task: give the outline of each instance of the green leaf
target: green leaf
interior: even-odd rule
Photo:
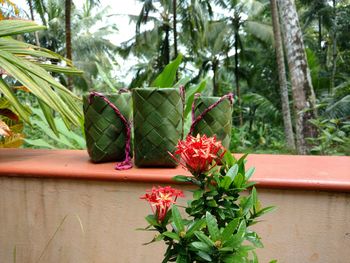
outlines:
[[[181,78],[178,82],[173,85],[173,88],[179,88],[181,86],[186,86],[186,84],[190,81],[190,77],[183,77],[185,78]]]
[[[208,212],[206,212],[206,221],[209,233],[211,237],[211,240],[216,241],[220,239],[220,232],[215,217]]]
[[[155,226],[160,226],[158,222],[156,217],[154,216],[156,215],[149,215],[145,217],[146,220],[150,225]]]
[[[40,99],[38,99],[38,103],[44,115],[47,122],[47,123],[51,129],[55,134],[55,135],[59,137],[59,133],[56,126],[53,115],[52,109],[44,102]]]
[[[226,241],[232,236],[238,225],[240,220],[239,218],[235,218],[227,225],[221,235],[221,239],[224,243]]]
[[[251,263],[259,263],[257,255],[254,250],[253,252],[252,250],[253,256],[253,260],[252,258]]]
[[[246,239],[249,241],[256,247],[259,248],[263,248],[263,245],[260,240],[261,238],[256,234],[258,233],[253,232],[249,232],[248,234],[247,232]]]
[[[237,233],[232,236],[232,237],[227,240],[229,241],[224,242],[224,247],[229,247],[236,248],[244,241],[244,237],[246,232],[246,225],[245,221],[241,221],[241,222],[238,229]]]
[[[193,199],[196,200],[200,199],[203,195],[204,191],[200,189],[199,189],[193,192]]]
[[[35,64],[48,71],[58,73],[62,73],[68,75],[80,75],[84,72],[74,67],[64,67],[52,64],[36,63]],[[116,90],[115,88],[114,90]]]
[[[171,179],[177,182],[190,182],[192,181],[191,177],[187,176],[179,175],[177,175],[175,176]]]
[[[232,180],[229,176],[225,176],[221,181],[220,183],[220,187],[225,188],[223,189],[228,190],[232,182]]]
[[[219,251],[222,252],[233,252],[234,249],[230,247],[222,247],[224,248],[220,248]]]
[[[255,171],[255,169],[256,168],[252,167],[245,173],[246,180],[249,180]]]
[[[169,63],[164,69],[157,77],[153,82],[151,85],[153,87],[164,88],[168,87],[172,87],[176,78],[176,72],[180,64],[181,64],[183,55],[181,54],[179,54],[176,59]]]
[[[36,120],[32,120],[32,123],[37,126],[43,131],[45,132],[47,136],[59,143],[61,143],[68,147],[70,149],[74,149],[75,147],[62,133],[59,138],[47,125],[47,124],[42,121]]]
[[[172,219],[174,224],[176,228],[175,230],[178,235],[181,231],[184,231],[184,226],[183,221],[181,217],[180,213],[176,205],[173,205],[172,208]]]
[[[205,226],[205,219],[200,219],[196,221],[195,222],[195,223],[190,226],[187,231],[186,234],[185,238],[191,238],[193,236],[194,232],[198,231],[199,230],[203,227]]]
[[[208,202],[206,203],[208,207],[218,207],[218,205],[216,201],[214,200],[208,200],[210,201],[206,201]]]
[[[55,122],[58,130],[60,134],[64,135],[66,138],[74,142],[77,146],[75,149],[85,149],[86,147],[86,142],[84,139],[81,134],[75,133],[74,131],[68,130],[67,126],[61,118],[56,118],[56,120]]]
[[[262,209],[255,214],[255,217],[259,217],[265,214],[273,211],[277,209],[276,208],[275,206],[268,206],[270,207],[266,207]]]
[[[200,231],[196,231],[195,234],[197,238],[201,241],[205,243],[209,246],[212,247],[214,246],[214,242],[202,232]]]
[[[42,148],[57,149],[55,148],[57,147],[53,146],[42,139],[34,139],[36,140],[28,139],[24,139],[27,143],[33,146],[36,146]]]
[[[234,183],[237,189],[238,188],[240,189],[242,186],[245,180],[244,174],[243,176],[241,173],[237,173],[239,174],[234,178]]]
[[[241,203],[242,212],[243,216],[247,215],[247,214],[253,207],[254,203],[253,196],[251,195],[249,195],[248,198],[247,197],[243,203],[242,205]]]
[[[18,20],[13,19],[9,20],[0,20],[0,37],[13,35],[27,33],[45,29],[47,28],[44,26],[40,26],[34,22],[33,21],[23,20]]]
[[[253,202],[254,214],[256,211],[256,209],[259,205],[258,195],[255,187],[253,187],[251,193],[252,198]]]
[[[244,174],[245,172],[245,161],[247,160],[245,160],[248,155],[247,153],[243,155],[237,162],[239,166],[239,171],[238,171],[239,173]]]
[[[227,176],[233,181],[237,175],[239,168],[237,164],[234,164],[228,171],[226,175]]]
[[[29,123],[29,118],[30,114],[28,111],[19,101],[13,92],[8,86],[2,78],[0,78],[0,91],[8,100],[14,108],[18,114],[21,118],[22,119],[28,123]]]
[[[201,251],[210,252],[212,248],[205,243],[203,242],[195,241],[197,242],[192,242],[190,245],[196,249]]]
[[[224,156],[224,159],[225,163],[228,167],[232,167],[236,162],[236,160],[232,153],[229,151],[227,151]]]
[[[165,232],[164,232],[161,234],[172,239],[177,240],[178,240],[179,242],[180,238],[176,233],[167,231]]]
[[[46,81],[34,74],[28,73],[22,67],[32,67],[31,72],[37,69],[29,64],[28,66],[25,62],[20,65],[22,66],[17,68],[18,64],[24,61],[17,62],[15,59],[10,62],[3,57],[8,55],[0,50],[0,63],[5,70],[25,86],[37,97],[41,99],[52,108],[57,111],[61,113],[62,116],[67,118],[71,122],[77,125],[79,124],[77,117],[66,104],[62,100]],[[40,74],[40,71],[35,73]],[[45,74],[49,74],[46,71]]]
[[[176,263],[188,263],[187,258],[187,256],[185,255],[180,254],[177,256]]]
[[[198,256],[205,260],[209,262],[212,262],[212,260],[209,254],[206,253],[202,251],[198,251],[197,254]]]

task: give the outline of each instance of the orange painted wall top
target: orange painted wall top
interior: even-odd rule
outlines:
[[[173,183],[172,177],[179,174],[190,175],[180,167],[174,169],[154,168],[134,168],[130,170],[122,171],[114,170],[114,163],[94,164],[90,162],[86,151],[82,150],[45,150],[23,149],[0,149],[0,176],[35,177],[86,179],[120,181],[139,182],[149,182],[157,184],[168,184]],[[252,154],[247,157],[247,167],[255,166],[256,170],[252,180],[256,182],[258,187],[271,188],[305,189],[350,192],[350,157],[328,156],[303,156]]]

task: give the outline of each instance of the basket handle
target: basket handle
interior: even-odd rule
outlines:
[[[199,114],[197,118],[195,116],[195,101],[200,95],[198,92],[196,95],[195,93],[194,99],[192,105],[192,123],[190,129],[189,134],[192,134],[195,127],[198,122],[201,121],[206,114],[217,106],[223,101],[226,99],[228,99],[231,104],[233,104],[233,93],[229,93],[221,97],[219,100],[208,107],[200,114]]]
[[[131,137],[131,124],[114,104],[108,100],[108,98],[102,94],[98,92],[92,91],[94,92],[90,92],[88,99],[89,104],[91,104],[93,100],[94,97],[99,97],[103,99],[114,111],[116,114],[122,121],[126,128],[126,138],[125,153],[125,157],[124,161],[120,162],[117,163],[115,167],[116,170],[124,170],[132,168],[132,164],[130,155],[131,151],[131,145],[130,147]],[[119,94],[121,93],[120,91]]]

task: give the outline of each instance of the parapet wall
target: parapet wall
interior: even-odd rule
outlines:
[[[0,262],[49,263],[120,263],[152,263],[161,262],[164,249],[161,243],[145,246],[141,244],[151,240],[154,233],[135,230],[146,225],[144,218],[150,211],[149,205],[138,197],[154,185],[171,184],[171,176],[187,173],[180,168],[172,169],[134,169],[126,171],[114,171],[113,163],[96,165],[89,163],[87,154],[83,151],[13,150],[0,150]],[[256,167],[256,173],[253,180],[258,182],[258,192],[263,205],[274,205],[278,207],[276,211],[265,216],[256,227],[266,248],[258,250],[260,262],[264,263],[276,258],[280,263],[302,263],[307,262],[342,263],[349,262],[350,252],[350,157],[329,157],[250,155],[247,165]],[[188,185],[176,185],[186,191],[186,196],[191,197]]]

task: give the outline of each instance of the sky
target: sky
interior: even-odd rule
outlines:
[[[109,6],[110,7],[109,12],[110,14],[114,14],[117,16],[113,16],[113,22],[117,24],[119,32],[115,35],[111,37],[112,43],[118,44],[129,39],[134,35],[135,31],[135,26],[130,24],[128,15],[139,15],[142,5],[141,3],[135,0],[100,0],[101,8]],[[28,12],[27,1],[25,0],[12,0],[16,5],[27,12]],[[73,2],[77,7],[77,8],[81,9],[85,1],[81,0],[73,0]],[[40,22],[40,20],[37,21]]]
[[[129,15],[139,15],[143,4],[135,0],[100,0],[100,5],[99,10],[109,6],[109,14],[113,16],[106,21],[116,24],[118,29],[118,33],[109,36],[108,39],[113,43],[117,45],[121,43],[130,39],[135,33],[135,25],[130,23]],[[131,66],[137,63],[137,59],[134,57],[129,57],[127,61],[124,60],[119,57],[118,56],[117,60],[119,67],[115,69],[120,80],[122,79],[124,82],[129,83],[132,79],[133,74],[130,70]],[[29,13],[29,9],[26,0],[12,0],[19,8],[24,10],[25,12]],[[81,9],[85,1],[81,0],[72,0],[78,9]],[[38,16],[36,19],[39,24],[40,20]]]

